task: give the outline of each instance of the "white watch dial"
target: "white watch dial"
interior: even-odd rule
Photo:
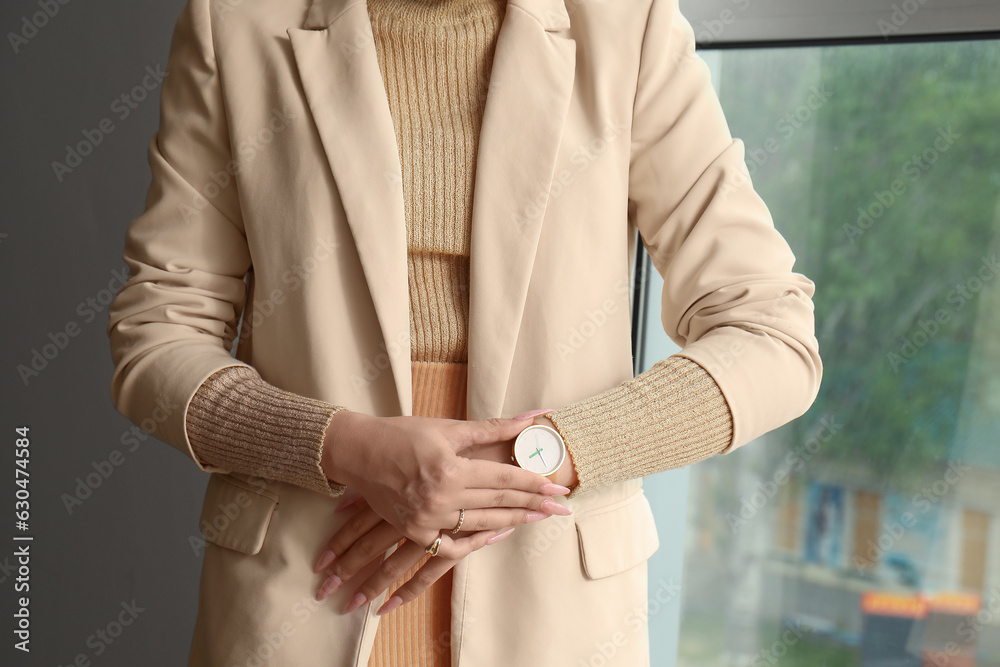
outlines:
[[[519,466],[541,475],[548,475],[553,473],[561,467],[564,461],[566,452],[564,443],[557,431],[545,425],[535,424],[524,428],[517,437],[514,444],[514,457]]]

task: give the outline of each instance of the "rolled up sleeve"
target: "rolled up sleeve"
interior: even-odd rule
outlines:
[[[221,468],[200,464],[185,433],[185,412],[198,387],[216,371],[228,366],[249,366],[230,355],[237,327],[246,299],[245,276],[252,262],[240,214],[222,92],[214,52],[208,0],[189,0],[176,22],[161,95],[160,127],[147,148],[152,175],[144,212],[129,225],[122,255],[130,270],[129,278],[110,305],[108,328],[114,369],[110,394],[115,407],[130,420],[184,453],[206,472],[228,472]]]
[[[732,137],[705,63],[696,55],[693,31],[674,0],[652,0],[643,42],[634,111],[629,182],[629,213],[664,283],[660,312],[665,333],[682,349],[676,354],[697,362],[712,375],[724,395],[733,415],[733,436],[725,454],[805,413],[818,395],[823,366],[814,332],[814,282],[793,270],[796,257],[775,226],[768,208],[753,188],[744,160],[744,144]]]

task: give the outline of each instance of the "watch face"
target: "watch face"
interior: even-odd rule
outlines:
[[[530,425],[521,431],[514,443],[514,457],[518,464],[523,468],[542,475],[549,475],[560,468],[565,458],[565,446],[559,434],[548,426],[540,425]]]

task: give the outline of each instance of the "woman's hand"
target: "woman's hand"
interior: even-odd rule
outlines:
[[[371,509],[361,495],[355,495],[340,506],[338,512],[355,506],[359,509],[335,534],[314,567],[316,573],[329,568],[330,574],[320,587],[316,599],[323,600],[404,537]],[[547,498],[536,513],[516,510],[506,516],[510,523],[504,523],[503,513],[478,510],[466,511],[462,531],[455,536],[458,547],[468,553],[506,538],[518,525],[544,519],[549,516],[572,514],[568,507]],[[407,540],[362,584],[343,611],[348,612],[379,595],[425,556],[423,549]],[[445,558],[440,555],[428,560],[410,580],[398,588],[378,613],[383,614],[415,599],[464,557]],[[463,450],[461,456],[510,465],[511,442],[499,442]],[[576,475],[570,458],[559,472],[563,478],[576,484]],[[533,423],[553,425],[546,417],[538,416]],[[474,512],[481,513],[480,524]]]
[[[353,505],[357,510],[332,538],[314,568],[317,573],[326,569],[329,573],[315,596],[321,602],[391,547],[399,542],[403,537],[398,530],[383,520],[371,509],[361,496],[344,503],[338,511]],[[454,544],[462,555],[450,558],[439,555],[428,559],[411,579],[398,588],[378,613],[383,614],[415,599],[469,553],[507,537],[515,528],[500,530],[462,531],[454,535]],[[382,563],[377,570],[358,586],[354,595],[344,609],[345,614],[377,597],[427,555],[424,548],[407,539]],[[519,523],[538,521],[554,514],[569,514],[569,509],[549,499],[544,506],[545,512],[528,513]]]
[[[477,448],[509,449],[512,441],[532,420],[496,419],[469,421],[410,416],[400,417],[377,417],[353,411],[341,411],[333,416],[323,454],[323,465],[328,477],[353,488],[361,494],[375,514],[423,549],[442,534],[439,557],[460,558],[472,551],[472,541],[459,546],[449,532],[458,522],[461,508],[466,510],[465,528],[469,531],[480,531],[522,523],[526,514],[541,512],[544,501],[551,496],[570,492],[566,488],[552,483],[545,477],[510,464],[474,458]]]

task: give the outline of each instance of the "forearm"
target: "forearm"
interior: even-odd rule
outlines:
[[[290,483],[332,497],[340,496],[347,488],[329,479],[324,471],[323,460],[325,439],[333,416],[346,408],[282,390],[266,382],[254,369],[243,366],[232,366],[217,371],[204,382],[190,402],[185,421],[188,437],[199,460],[237,472]]]
[[[642,477],[666,470],[686,466],[720,453],[728,447],[732,438],[732,416],[723,394],[709,373],[696,363],[683,357],[672,356],[658,362],[647,371],[606,391],[564,407],[546,415],[563,437],[570,453],[572,470],[564,465],[559,482],[573,489],[570,498],[611,483]],[[576,477],[575,486],[566,482]]]

